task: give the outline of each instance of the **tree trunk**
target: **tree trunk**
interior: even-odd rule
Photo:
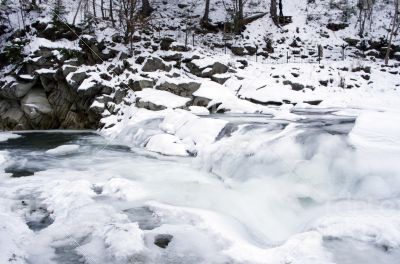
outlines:
[[[96,8],[95,3],[96,5],[96,0],[92,0],[93,13],[93,17],[96,18]]]
[[[149,1],[150,0],[142,0],[142,4],[141,13],[144,17],[146,17],[150,16],[153,10],[153,9],[150,4]]]
[[[110,0],[109,10],[111,22],[112,22],[112,26],[115,27],[115,24],[113,16],[113,0]]]
[[[240,22],[243,18],[243,0],[238,0],[238,18]]]
[[[387,65],[389,61],[391,49],[391,45],[392,43],[393,37],[397,32],[399,28],[400,24],[399,17],[399,0],[395,0],[395,12],[393,17],[389,39],[385,57],[385,65]]]
[[[80,0],[78,4],[78,6],[75,14],[73,20],[72,24],[75,25],[76,18],[80,9],[82,1],[83,0]]]
[[[279,16],[283,16],[283,9],[282,0],[279,0]]]
[[[202,17],[203,22],[207,23],[209,20],[209,12],[210,4],[210,0],[206,0],[205,6],[205,10],[204,12],[203,19]]]
[[[271,0],[270,9],[270,14],[273,21],[276,25],[278,25],[277,10],[277,4],[276,0]]]
[[[100,6],[102,18],[103,20],[105,18],[104,9],[104,0],[101,0],[101,6]]]

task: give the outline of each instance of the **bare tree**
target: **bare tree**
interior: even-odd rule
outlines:
[[[138,28],[144,28],[148,23],[148,19],[141,14],[141,10],[138,9],[138,0],[120,0],[119,5],[119,16],[120,24],[122,28],[124,35],[124,39],[127,44],[130,44],[130,51],[133,52],[133,48],[134,36]]]
[[[370,26],[371,28],[372,20],[373,7],[375,3],[375,1],[373,0],[358,0],[357,6],[359,10],[358,20],[357,21],[356,26],[359,25],[359,36],[362,37],[363,37],[365,29],[365,25],[368,18],[370,21]]]
[[[388,40],[388,44],[385,57],[385,62],[386,66],[388,64],[391,51],[391,47],[394,36],[398,33],[400,26],[399,4],[399,2],[400,0],[394,0],[394,14],[390,24],[390,30]]]
[[[225,9],[230,16],[232,20],[233,24],[233,31],[238,34],[241,30],[243,25],[244,11],[244,5],[246,4],[247,0],[231,0],[231,4],[226,4],[224,0],[223,2],[223,6],[224,4]]]
[[[194,17],[193,13],[196,6],[197,6],[198,0],[191,0],[189,3],[189,5],[186,10],[186,14],[184,19],[185,21],[185,48],[187,48],[188,43],[188,39],[189,35],[192,30],[193,24],[193,17]]]
[[[81,5],[83,0],[80,0],[78,4],[78,6],[74,16],[72,24],[75,25],[75,23],[79,10],[80,12]]]

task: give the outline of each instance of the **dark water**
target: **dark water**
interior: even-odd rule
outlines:
[[[82,155],[87,155],[87,152],[110,151],[115,151],[130,152],[130,148],[126,146],[111,144],[94,132],[60,131],[53,131],[45,132],[27,132],[15,133],[21,136],[4,142],[0,142],[0,150],[7,150],[12,158],[11,164],[5,168],[5,173],[11,173],[13,177],[21,177],[34,175],[34,173],[53,168],[58,168],[64,164],[66,159]],[[62,145],[68,145],[71,144],[80,144],[80,149],[76,153],[57,156],[46,154],[46,151]]]

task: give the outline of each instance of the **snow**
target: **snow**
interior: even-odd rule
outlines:
[[[187,150],[184,145],[180,140],[180,139],[173,135],[167,134],[159,134],[151,137],[150,138],[146,145],[147,150],[156,152],[167,155],[183,156],[187,156],[189,155]]]
[[[400,151],[400,126],[397,124],[400,124],[400,112],[388,111],[384,112],[368,111],[360,114],[357,119],[354,127],[350,134],[350,138],[351,142],[357,146],[362,147],[373,147],[387,150]]]
[[[70,144],[72,145],[65,145],[59,146],[53,149],[47,150],[46,153],[52,155],[66,155],[77,152],[79,150],[80,146],[75,144]]]
[[[56,41],[51,41],[47,39],[38,37],[35,36],[30,39],[30,43],[26,46],[24,52],[27,54],[31,53],[29,52],[34,52],[42,47],[56,49],[60,49],[77,50],[77,51],[81,50],[77,42],[73,42],[66,39],[64,39]]]
[[[138,98],[139,98],[140,102],[150,102],[156,105],[163,106],[167,108],[176,108],[185,106],[186,103],[190,101],[190,98],[187,98],[175,95],[166,91],[159,90],[148,88],[146,88],[141,91],[139,91],[135,93]]]
[[[209,110],[207,108],[199,106],[190,106],[189,109],[191,113],[198,115],[206,115],[210,114]]]

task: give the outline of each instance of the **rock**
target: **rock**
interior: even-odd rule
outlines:
[[[161,55],[161,57],[163,60],[168,62],[173,61],[181,61],[182,57],[182,53],[174,53],[170,54],[167,54]]]
[[[174,41],[174,39],[167,37],[162,39],[161,38],[160,46],[161,50],[165,50],[165,51],[169,50],[171,45]]]
[[[0,99],[0,130],[22,130],[29,129],[31,128],[27,119],[24,113],[21,109],[17,100]]]
[[[62,72],[65,77],[70,73],[73,72],[77,71],[78,67],[70,65],[64,65],[62,68]]]
[[[296,78],[300,76],[300,74],[299,73],[291,72],[292,76],[294,76]]]
[[[248,64],[247,60],[237,60],[237,62],[238,62],[243,65],[240,67],[239,68],[243,69],[248,66]]]
[[[241,56],[246,55],[245,48],[238,46],[233,46],[230,48],[231,50],[234,55]]]
[[[105,104],[96,100],[95,99],[89,109],[91,112],[92,110],[92,114],[99,116],[104,112],[105,108]]]
[[[199,96],[192,96],[193,99],[192,100],[190,103],[190,105],[195,106],[202,107],[206,107],[206,109],[211,101],[211,99]]]
[[[31,125],[34,129],[48,129],[56,126],[57,121],[53,115],[53,110],[45,94],[44,90],[35,88],[31,90],[25,95],[21,101],[21,107],[26,116],[29,120]]]
[[[139,108],[142,108],[147,109],[153,111],[158,111],[167,109],[168,108],[162,105],[158,105],[153,103],[149,101],[145,101],[143,100],[139,97],[137,97],[135,106]]]
[[[294,83],[288,80],[284,80],[283,83],[285,85],[290,85],[292,88],[292,90],[299,91],[304,89],[306,87],[302,84],[296,83]]]
[[[257,50],[258,49],[254,46],[249,45],[245,45],[245,47],[244,47],[247,51],[249,55],[252,55],[256,54]]]
[[[200,77],[210,77],[215,74],[222,74],[228,72],[229,68],[229,67],[219,62],[214,62],[213,64],[209,64],[204,66],[203,67],[201,61],[194,60],[186,64],[192,74],[193,74]]]
[[[321,100],[314,100],[310,101],[305,101],[303,102],[311,105],[318,105],[323,101]]]
[[[98,76],[104,80],[109,81],[113,78],[112,77],[106,73],[102,73]]]
[[[30,82],[16,81],[14,78],[14,80],[4,83],[0,89],[0,97],[2,97],[10,99],[17,99],[22,97],[27,94],[30,89],[34,86],[36,82],[35,80]],[[1,86],[1,81],[0,84]]]
[[[216,82],[220,84],[224,84],[230,77],[230,75],[228,74],[215,74],[211,76],[211,80]]]
[[[329,82],[328,80],[319,80],[320,85],[327,87]]]
[[[326,27],[331,30],[333,31],[337,31],[342,30],[348,27],[350,25],[346,23],[328,23]]]
[[[39,75],[40,77],[40,81],[43,88],[45,92],[49,92],[56,88],[57,86],[57,82],[55,79],[53,74],[48,74],[44,73]]]
[[[81,84],[85,79],[89,77],[87,73],[82,71],[78,72],[73,72],[68,75],[66,79],[67,79],[68,84],[74,89],[76,90]]]
[[[174,43],[175,44],[171,45],[170,49],[173,51],[183,52],[191,50],[190,49],[190,48],[182,44]]]
[[[136,64],[141,64],[145,61],[145,57],[141,56],[138,56],[136,60],[135,61]]]
[[[269,57],[269,53],[264,51],[260,51],[262,52],[258,52],[257,55],[260,56],[265,57],[263,58],[268,58]]]
[[[359,39],[355,39],[351,38],[347,37],[349,38],[345,38],[344,41],[347,42],[350,46],[354,46],[354,47],[358,45],[356,44],[358,44],[360,40]]]
[[[113,42],[118,43],[122,43],[123,41],[123,37],[118,33],[114,33],[116,34],[113,34],[111,38]]]
[[[361,77],[366,80],[369,80],[370,79],[370,75],[364,74],[362,74]]]
[[[133,91],[140,91],[145,88],[153,88],[154,84],[154,81],[150,79],[142,79],[140,80],[136,80],[131,83],[130,81],[128,85]]]
[[[123,99],[127,96],[128,93],[127,90],[120,88],[115,91],[114,98],[113,100],[115,104],[119,104],[122,103]]]
[[[222,74],[228,72],[229,68],[229,67],[219,62],[215,62],[212,66],[212,72],[210,72],[214,75],[215,74]]]
[[[189,82],[174,83],[170,82],[165,82],[155,87],[157,88],[155,89],[167,91],[176,95],[184,97],[188,97],[192,96],[194,92],[198,90],[201,84],[196,82],[189,81]]]
[[[148,58],[145,63],[143,67],[142,66],[142,71],[147,72],[154,72],[159,70],[163,71],[167,71],[167,72],[171,70],[171,66],[166,65],[161,59],[157,58]]]
[[[154,240],[154,244],[161,248],[165,249],[169,244],[171,241],[173,237],[172,235],[168,234],[159,234],[155,236]]]

